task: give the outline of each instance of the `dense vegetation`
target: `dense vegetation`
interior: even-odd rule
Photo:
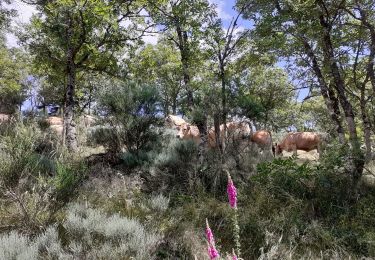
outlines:
[[[85,0],[21,0],[26,4],[36,11],[28,24],[13,24],[18,15],[7,0],[0,1],[0,259],[208,259],[207,246],[216,248],[223,259],[234,252],[242,259],[354,259],[375,257],[375,159],[373,146],[375,131],[375,5],[372,0],[332,1],[237,0],[234,4],[234,16],[229,20],[219,15],[215,4],[207,0],[115,0],[107,1]],[[291,156],[273,156],[271,147],[262,147],[250,142],[229,137],[228,122],[242,120],[254,130],[270,130],[273,142],[280,142],[286,133],[292,131],[320,132],[324,146],[319,156],[312,151]],[[200,143],[176,138],[177,130],[164,120],[169,114],[179,115],[199,130]],[[238,198],[237,206],[229,205],[226,191],[234,184]],[[9,48],[5,36],[10,32],[18,37],[19,47]],[[206,220],[215,236],[215,243],[205,236]],[[216,134],[216,147],[208,146],[211,134]],[[144,42],[151,36],[157,41],[152,44]]]

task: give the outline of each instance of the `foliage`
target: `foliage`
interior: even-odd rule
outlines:
[[[106,131],[108,137],[113,141],[110,143],[102,143],[105,145],[111,145],[110,150],[119,153],[125,146],[127,151],[139,158],[141,151],[146,152],[150,150],[151,146],[157,139],[157,133],[156,128],[162,123],[157,114],[159,110],[159,95],[155,87],[151,86],[146,87],[135,84],[129,82],[125,85],[114,86],[104,92],[101,98],[100,103],[107,116],[107,121],[111,127],[101,131]]]
[[[293,120],[288,118],[286,119],[280,116],[280,111],[289,110],[291,106],[295,106],[293,99],[295,94],[294,89],[283,70],[278,68],[270,67],[263,67],[259,66],[252,69],[245,75],[240,75],[245,77],[239,85],[239,92],[237,97],[238,101],[237,106],[241,109],[240,114],[257,122],[262,125],[263,128],[268,129],[270,128],[275,129],[283,128],[293,124]]]
[[[23,75],[26,68],[25,62],[22,58],[23,53],[14,49],[12,50],[7,49],[1,42],[0,45],[0,69],[2,72],[0,76],[0,113],[6,113],[10,114],[14,113],[26,98],[26,85],[23,83],[24,79]]]
[[[67,217],[63,224],[59,227],[53,226],[48,227],[46,231],[42,233],[32,240],[26,236],[13,232],[9,234],[5,234],[0,237],[0,251],[3,255],[5,259],[11,258],[24,259],[35,259],[39,257],[46,259],[55,259],[56,257],[73,258],[79,257],[96,258],[105,258],[114,259],[132,257],[139,259],[151,259],[151,254],[161,238],[158,234],[147,231],[138,221],[117,215],[108,216],[99,210],[88,208],[79,204],[71,204],[67,211]]]
[[[47,224],[56,217],[56,213],[68,202],[73,199],[76,189],[84,177],[84,173],[85,169],[79,161],[72,161],[67,158],[57,158],[58,153],[44,154],[36,152],[44,140],[40,133],[35,126],[28,126],[16,124],[11,126],[1,134],[0,149],[0,195],[4,203],[0,207],[0,214],[9,214],[10,218],[3,217],[3,224],[11,226],[13,225],[21,227],[27,231],[33,231],[42,227]]]

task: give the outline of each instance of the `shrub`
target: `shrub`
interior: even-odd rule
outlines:
[[[198,147],[193,141],[179,140],[173,137],[156,156],[153,163],[156,173],[154,174],[155,180],[152,184],[154,184],[158,187],[170,188],[177,191],[185,191],[195,189],[200,177],[196,174],[197,170],[197,157]],[[157,187],[153,187],[154,190]]]
[[[37,121],[39,127],[42,131],[46,131],[50,126],[50,123],[44,118]]]
[[[121,259],[134,257],[136,259],[152,259],[152,253],[160,241],[161,236],[155,233],[149,232],[136,220],[123,217],[115,214],[108,216],[101,211],[78,204],[73,204],[68,208],[67,217],[60,227],[52,226],[48,227],[46,231],[31,240],[26,236],[13,232],[0,236],[0,255],[1,259],[36,259],[40,258],[47,259],[65,258],[104,259]]]
[[[194,142],[190,140],[186,141],[184,140],[172,139],[162,152],[155,159],[155,165],[160,168],[164,169],[168,169],[173,172],[174,171],[181,170],[194,160],[194,155],[197,155],[197,146]]]
[[[164,211],[168,209],[169,202],[169,198],[167,198],[161,194],[152,197],[149,202],[151,208],[155,210],[162,211]]]
[[[70,158],[56,158],[56,153],[52,153],[48,155],[38,153],[37,149],[43,137],[39,131],[32,125],[28,126],[22,125],[15,125],[12,131],[3,132],[0,141],[0,195],[3,203],[0,206],[0,215],[4,221],[2,225],[19,227],[25,231],[34,232],[45,226],[52,220],[59,209],[66,203],[74,198],[74,192],[80,182],[84,176],[84,167]]]
[[[17,259],[24,260],[33,259],[37,259],[38,253],[38,248],[33,245],[27,237],[17,233],[18,232],[12,232],[8,234],[4,234],[0,236],[0,259]]]
[[[104,91],[100,98],[99,102],[102,108],[106,112],[108,122],[111,127],[99,131],[106,132],[106,140],[111,140],[110,145],[113,145],[114,152],[120,152],[124,146],[131,153],[138,157],[141,150],[147,152],[158,138],[156,127],[162,124],[162,120],[157,115],[159,111],[159,97],[157,89],[152,86],[140,86],[129,82],[127,85],[114,86],[109,90]]]

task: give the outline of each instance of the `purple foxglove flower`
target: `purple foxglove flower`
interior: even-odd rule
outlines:
[[[209,244],[213,244],[214,245],[215,243],[213,234],[209,226],[208,220],[206,218],[206,232],[205,230],[207,241]]]
[[[238,260],[238,258],[236,254],[235,253],[234,249],[232,249],[232,260]]]
[[[233,183],[233,182],[229,173],[228,172],[228,177],[227,192],[230,206],[233,208],[236,208],[237,206],[237,193],[236,188]]]
[[[214,259],[218,258],[219,257],[219,253],[218,252],[213,244],[208,244],[208,253],[211,260]]]

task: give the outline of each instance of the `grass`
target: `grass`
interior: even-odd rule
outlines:
[[[238,190],[239,220],[243,259],[354,259],[364,257],[375,258],[375,187],[363,182],[356,200],[352,200],[349,193],[351,182],[345,172],[345,149],[332,148],[317,161],[311,162],[316,153],[299,153],[298,159],[284,157],[273,160],[251,148],[241,155],[239,168],[235,167],[235,160],[229,156],[225,165],[216,152],[209,152],[199,165],[195,145],[167,137],[149,153],[147,161],[141,162],[130,169],[121,164],[114,166],[105,161],[85,163],[84,156],[101,152],[95,148],[81,149],[84,153],[71,155],[38,148],[45,141],[43,133],[33,126],[17,126],[16,131],[2,131],[0,142],[0,172],[0,218],[1,223],[0,244],[1,258],[54,259],[60,257],[100,259],[186,259],[207,259],[204,233],[205,219],[208,218],[221,253],[231,252],[234,245],[231,218],[232,212],[228,205],[226,193],[226,176],[221,167],[229,169]],[[375,171],[375,163],[371,162],[365,167],[370,171]],[[11,187],[3,183],[12,183]]]

